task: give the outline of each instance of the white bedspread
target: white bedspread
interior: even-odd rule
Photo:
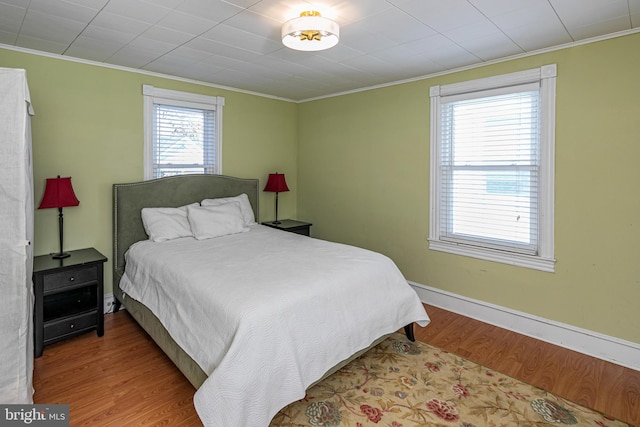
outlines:
[[[429,319],[418,297],[391,260],[380,254],[350,246],[323,241],[254,224],[249,232],[200,241],[188,237],[160,243],[144,241],[133,244],[126,255],[126,270],[120,286],[131,297],[141,302],[153,311],[174,339],[210,376],[193,397],[197,412],[205,425],[218,427],[267,426],[274,415],[287,404],[304,397],[305,389],[335,365],[368,346],[381,336],[395,331],[414,321],[425,327]]]

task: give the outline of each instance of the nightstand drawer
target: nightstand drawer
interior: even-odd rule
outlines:
[[[94,329],[97,327],[97,310],[83,313],[78,315],[44,323],[44,339],[45,343],[52,339],[60,339],[64,338],[68,335],[73,335],[83,330]]]
[[[50,274],[44,276],[44,292],[45,294],[57,291],[65,288],[81,286],[98,280],[98,272],[95,266],[90,267],[63,271],[58,273]]]

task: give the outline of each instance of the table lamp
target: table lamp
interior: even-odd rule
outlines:
[[[276,192],[275,201],[275,221],[273,221],[273,224],[282,224],[278,219],[278,192],[285,192],[290,190],[287,186],[284,174],[275,173],[269,175],[268,180],[266,185],[263,191],[268,192]]]
[[[45,190],[42,200],[38,209],[58,208],[59,216],[59,239],[60,249],[59,253],[51,254],[52,258],[57,259],[67,258],[71,254],[63,252],[63,207],[79,206],[79,201],[75,194],[72,186],[70,177],[62,178],[58,175],[58,178],[47,178]]]

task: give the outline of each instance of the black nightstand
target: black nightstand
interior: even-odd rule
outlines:
[[[280,224],[274,224],[274,222],[262,222],[263,225],[278,229],[303,235],[310,236],[310,227],[313,225],[310,223],[288,219],[283,219],[285,220],[280,220]]]
[[[41,357],[44,345],[95,329],[100,337],[104,335],[104,326],[103,265],[108,259],[94,248],[69,251],[70,257],[62,259],[54,259],[49,255],[34,256],[33,278],[35,298],[34,325],[35,357]]]

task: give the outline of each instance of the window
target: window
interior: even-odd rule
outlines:
[[[431,208],[429,245],[430,249],[548,271],[554,271],[553,229],[555,94],[556,65],[548,65],[537,69],[455,84],[431,87],[431,177],[430,198]]]
[[[221,174],[221,133],[223,97],[215,97],[155,88],[154,86],[143,85],[145,127],[145,154],[144,173],[145,179],[150,179],[183,174]]]

